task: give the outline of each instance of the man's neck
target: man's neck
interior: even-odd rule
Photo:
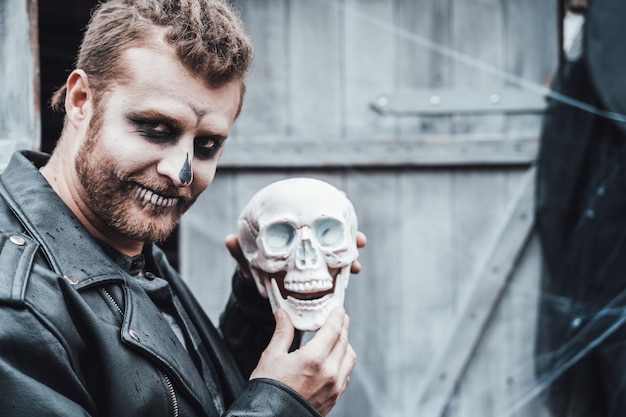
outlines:
[[[68,181],[71,181],[71,175],[69,164],[61,161],[53,155],[48,164],[39,169],[41,173],[53,189],[90,233],[97,239],[105,242],[120,252],[131,257],[142,253],[144,242],[121,236],[117,232],[113,231],[93,214],[89,208],[80,203],[80,199],[72,192],[72,188],[68,185]]]

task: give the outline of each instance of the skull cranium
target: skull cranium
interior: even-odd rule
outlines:
[[[246,205],[238,219],[238,235],[240,245],[249,264],[259,293],[270,300],[273,311],[281,307],[288,313],[295,327],[304,331],[316,331],[324,322],[328,314],[334,307],[343,305],[345,290],[348,284],[351,264],[356,260],[358,253],[356,245],[357,219],[353,205],[341,191],[326,182],[311,178],[291,178],[273,183],[260,190]]]

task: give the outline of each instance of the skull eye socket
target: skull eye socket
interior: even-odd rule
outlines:
[[[279,223],[268,227],[265,232],[264,239],[264,243],[267,248],[273,250],[279,250],[287,248],[293,242],[296,232],[292,225],[285,223]]]
[[[316,239],[321,246],[330,247],[342,242],[344,237],[344,231],[343,224],[339,221],[335,219],[323,219],[315,222],[314,226]]]

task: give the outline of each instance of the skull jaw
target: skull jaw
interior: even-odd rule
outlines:
[[[334,308],[343,306],[345,295],[345,291],[348,285],[350,271],[350,267],[344,267],[340,271],[336,278],[334,292],[316,300],[310,300],[296,299],[290,296],[285,299],[282,295],[275,279],[271,278],[264,279],[264,293],[268,295],[273,312],[279,309],[283,309],[289,316],[295,328],[302,331],[315,332],[323,325],[329,314]]]

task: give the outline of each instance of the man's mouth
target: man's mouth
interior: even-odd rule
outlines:
[[[168,208],[176,205],[180,199],[179,197],[173,197],[165,196],[161,195],[154,191],[136,184],[136,190],[134,194],[136,198],[140,201],[145,204],[151,204],[158,207]]]

